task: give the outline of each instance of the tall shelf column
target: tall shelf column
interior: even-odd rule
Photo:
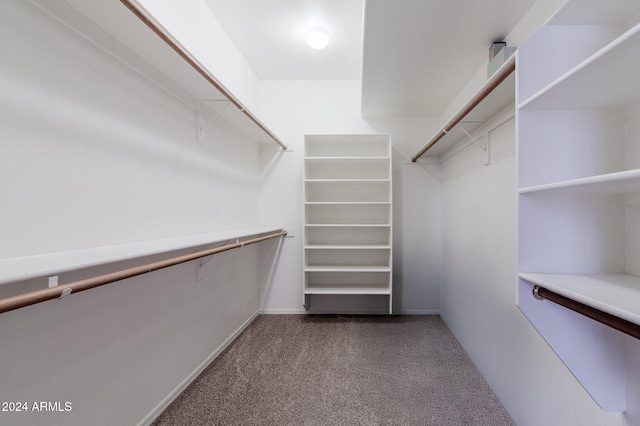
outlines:
[[[388,298],[388,311],[392,314],[392,196],[391,173],[391,145],[389,135],[307,135],[305,139],[304,176],[304,305],[308,310],[313,295],[342,295],[349,296],[376,295]]]
[[[519,49],[517,102],[519,182],[519,261],[518,306],[595,401],[606,411],[624,411],[626,402],[626,377],[625,340],[631,337],[546,300],[536,300],[531,292],[536,285],[592,308],[640,325],[640,147],[640,63],[637,58],[640,47],[640,5],[637,1],[571,0]]]

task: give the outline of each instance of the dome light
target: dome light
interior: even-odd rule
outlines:
[[[328,45],[329,41],[329,35],[327,31],[322,28],[312,28],[307,35],[307,42],[311,48],[316,49],[324,49]]]

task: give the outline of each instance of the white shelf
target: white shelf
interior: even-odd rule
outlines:
[[[519,109],[584,109],[609,108],[632,105],[640,98],[640,86],[636,80],[640,72],[640,61],[629,59],[637,57],[640,50],[640,24],[638,24],[578,65],[561,77],[522,103]]]
[[[319,183],[343,183],[341,182],[349,183],[354,182],[358,183],[363,182],[390,182],[390,179],[305,179],[304,182]]]
[[[383,180],[371,180],[329,181],[309,181],[305,182],[305,202],[390,202],[390,191],[391,183],[389,179]]]
[[[141,20],[119,2],[98,2],[86,1],[64,2],[41,0],[35,0],[38,4],[85,37],[129,66],[135,71],[194,109],[200,108],[202,101],[213,101],[220,106],[211,108],[212,103],[208,102],[210,108],[214,110],[227,103],[227,95],[217,88]],[[233,106],[227,109],[216,119],[219,124],[225,124],[242,133],[243,138],[259,143],[270,144],[274,141],[265,125],[263,130],[255,122],[249,118],[249,114],[255,117],[244,105],[243,109]],[[200,64],[204,72],[211,74],[207,68]],[[201,58],[194,58],[201,64]],[[190,55],[189,50],[181,46]],[[223,81],[219,87],[224,87]],[[233,93],[228,94],[235,98]]]
[[[374,201],[354,202],[349,201],[343,202],[336,202],[328,201],[326,202],[306,202],[303,204],[308,205],[390,205],[391,203],[387,201],[378,202]]]
[[[392,247],[389,245],[339,245],[335,244],[331,245],[315,245],[307,245],[303,248],[313,250],[380,250],[384,249],[388,250]]]
[[[305,266],[304,271],[307,272],[391,272],[391,266],[365,265],[332,265],[311,265]]]
[[[548,25],[617,25],[622,24],[631,17],[638,15],[640,7],[637,0],[616,0],[614,8],[612,0],[582,0],[567,3],[548,23]]]
[[[365,284],[355,286],[352,284],[334,284],[332,285],[325,285],[311,286],[305,289],[305,294],[323,294],[327,295],[331,294],[350,295],[389,295],[391,290],[387,287],[375,286],[368,286]]]
[[[362,156],[340,157],[333,156],[321,157],[318,156],[314,157],[304,157],[305,161],[336,162],[366,161],[390,160],[392,158],[388,156],[368,156],[366,157]]]
[[[334,227],[351,228],[387,228],[391,227],[391,224],[363,224],[358,224],[305,224],[304,226],[309,228],[314,227],[331,227],[336,228]]]
[[[13,282],[54,275],[75,270],[146,256],[153,255],[219,243],[238,238],[242,239],[263,234],[281,231],[281,228],[264,227],[260,228],[242,229],[200,234],[188,236],[93,248],[4,259],[0,259],[0,285]]]
[[[570,190],[574,192],[589,193],[624,194],[640,192],[640,169],[625,171],[559,182],[522,188],[519,190],[520,194],[525,194],[549,191]]]
[[[531,283],[536,284],[561,295],[615,316],[640,325],[640,277],[627,274],[556,274],[534,273],[519,273],[520,278]]]

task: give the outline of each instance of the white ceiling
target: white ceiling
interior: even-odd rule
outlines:
[[[362,112],[364,116],[439,115],[485,61],[492,41],[504,38],[536,0],[365,0],[347,0],[204,0],[213,13],[260,79],[279,80],[325,80],[362,79]],[[305,44],[306,29],[323,23],[331,35],[331,42],[325,50],[313,50]]]
[[[533,0],[367,0],[365,17],[362,116],[417,115],[439,115],[488,58],[488,51],[493,41],[502,40],[532,5]]]
[[[363,0],[204,0],[204,1],[260,79],[271,80],[295,80],[360,79],[362,58],[362,40]],[[306,43],[306,34],[309,29],[320,25],[330,33],[331,41],[327,48],[320,50],[311,49]]]

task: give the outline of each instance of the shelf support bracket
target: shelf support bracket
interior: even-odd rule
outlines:
[[[483,137],[484,137],[486,141],[484,147],[479,141],[481,138],[474,139],[461,125],[460,129],[471,141],[471,142],[483,151],[485,155],[485,160],[484,165],[486,166],[490,164],[490,150],[488,130],[486,126],[484,128],[484,133]]]
[[[198,130],[198,141],[201,145],[204,140],[204,132],[205,128],[215,121],[228,107],[232,103],[228,100],[201,100],[200,105],[197,112]],[[208,117],[206,111],[209,109],[205,107],[206,103],[212,103],[215,102],[220,102],[225,103],[223,107],[212,115]]]
[[[197,260],[196,264],[197,272],[197,276],[196,281],[200,281],[204,278],[204,273],[203,269],[206,264],[214,257],[212,256],[206,256],[208,257],[203,257]],[[225,246],[234,243],[238,243],[240,239],[236,238],[234,239],[226,240],[221,243],[217,247]]]

